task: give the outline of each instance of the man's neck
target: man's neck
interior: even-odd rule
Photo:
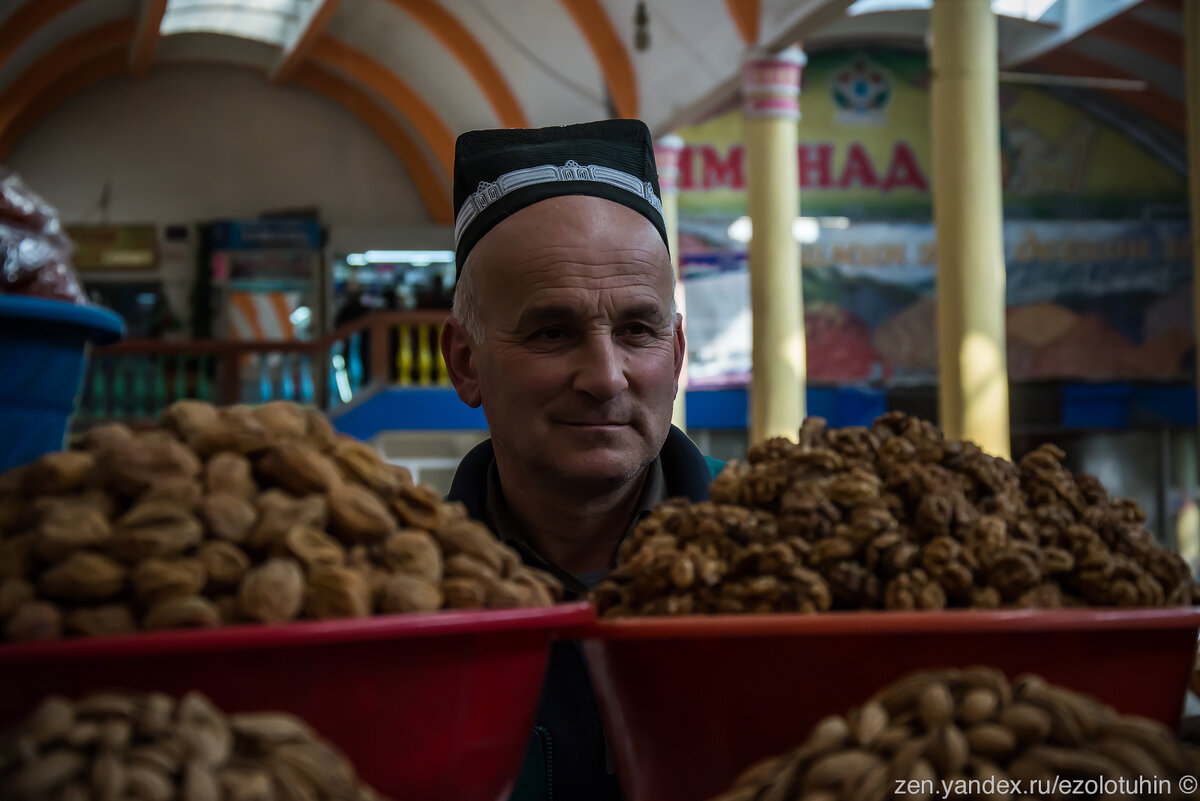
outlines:
[[[650,470],[649,466],[624,484],[599,494],[589,493],[584,495],[575,488],[552,487],[549,482],[529,481],[515,469],[506,470],[503,460],[497,455],[497,466],[506,507],[523,532],[527,544],[544,558],[571,575],[580,575],[609,567],[616,551],[637,511],[637,506]]]

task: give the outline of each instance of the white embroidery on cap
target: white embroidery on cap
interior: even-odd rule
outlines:
[[[460,241],[463,234],[473,221],[490,205],[511,192],[529,186],[559,181],[590,181],[607,184],[627,191],[647,201],[662,219],[663,213],[661,201],[654,191],[652,183],[620,170],[600,165],[583,166],[573,160],[568,160],[564,166],[545,165],[515,170],[502,175],[494,182],[481,181],[476,191],[467,197],[458,211],[455,223],[455,242]]]

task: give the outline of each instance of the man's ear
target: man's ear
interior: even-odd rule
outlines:
[[[452,317],[448,317],[442,331],[441,340],[441,350],[450,380],[461,400],[472,408],[478,408],[481,404],[478,376],[474,356],[475,345],[466,331],[458,321]]]
[[[679,379],[686,360],[686,340],[684,331],[683,318],[681,314],[676,313],[675,328],[673,340],[674,362],[674,377],[675,393],[677,394],[679,390]]]

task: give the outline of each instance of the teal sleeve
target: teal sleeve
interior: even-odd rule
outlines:
[[[508,801],[553,801],[553,749],[549,731],[540,726],[533,726],[533,735],[530,740],[518,779]]]
[[[704,457],[710,473],[710,478],[715,478],[725,466],[726,462],[714,458],[706,455]]]

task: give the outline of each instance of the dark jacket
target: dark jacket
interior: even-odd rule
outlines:
[[[612,767],[583,652],[578,642],[560,642],[553,644],[536,715],[534,732],[512,800],[517,801],[617,801],[622,797]],[[702,454],[685,434],[673,426],[660,453],[666,486],[666,497],[685,497],[697,502],[709,499],[709,483],[724,464]],[[486,523],[487,475],[495,456],[490,439],[475,447],[459,464],[447,500],[463,502],[471,516]],[[529,562],[527,549],[518,549]]]

